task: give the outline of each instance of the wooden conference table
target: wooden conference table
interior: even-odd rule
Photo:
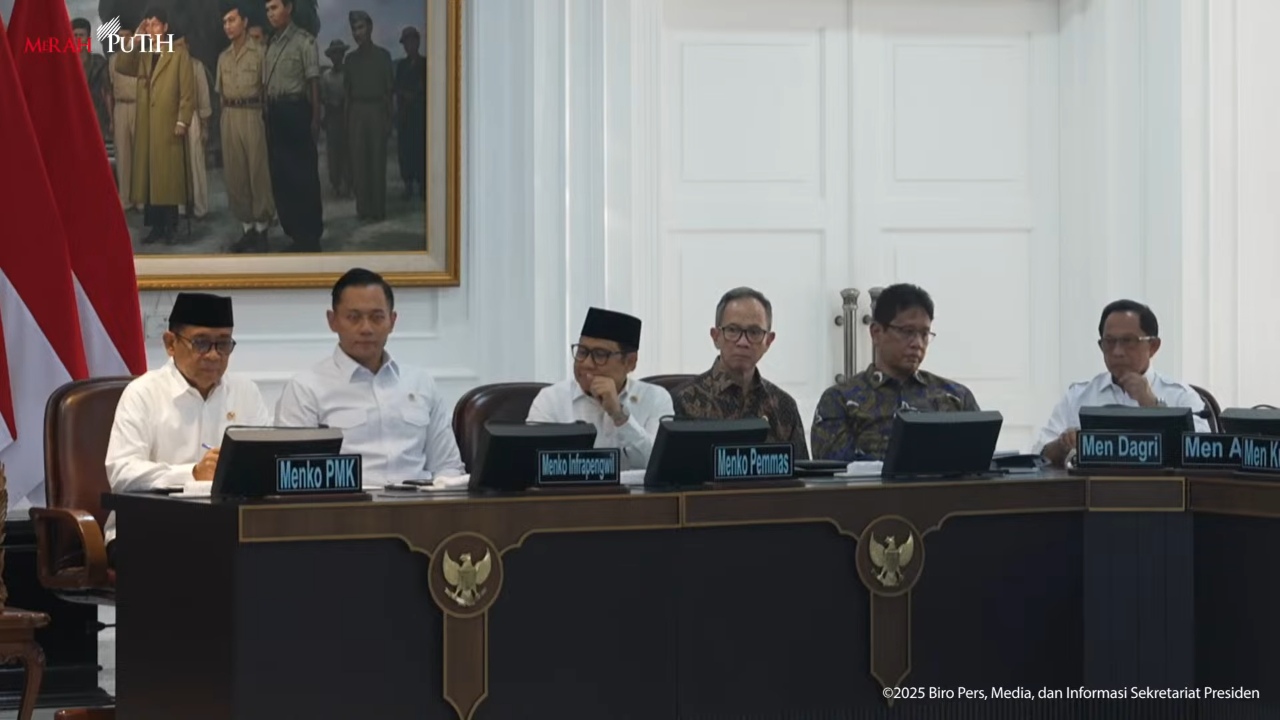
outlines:
[[[1053,473],[994,481],[902,484],[813,482],[802,488],[579,496],[487,497],[376,494],[373,501],[307,504],[234,504],[154,496],[107,496],[119,522],[117,705],[119,720],[397,719],[530,720],[848,720],[866,718],[1280,718],[1280,569],[1280,482],[1236,477],[1082,478]],[[1081,690],[1121,690],[1127,699],[1067,697]],[[1150,699],[1143,691],[1198,693],[1201,699]]]

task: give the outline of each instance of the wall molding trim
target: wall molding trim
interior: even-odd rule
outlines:
[[[323,333],[236,333],[234,337],[238,346],[264,344],[278,345],[283,341],[293,344],[309,344],[324,343],[333,345],[337,342],[336,335],[330,331]],[[427,341],[440,339],[441,335],[436,331],[411,331],[394,331],[390,337],[390,343],[396,344],[408,341]]]
[[[431,377],[438,383],[451,382],[479,381],[482,376],[476,369],[463,367],[448,367],[434,368],[428,367],[427,370]],[[250,379],[259,384],[278,385],[284,385],[298,373],[289,371],[233,371],[236,376]]]

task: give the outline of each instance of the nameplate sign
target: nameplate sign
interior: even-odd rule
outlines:
[[[718,446],[713,446],[713,471],[712,482],[727,482],[772,479],[790,479],[794,477],[794,446],[788,442],[775,444]]]
[[[1240,470],[1268,473],[1280,473],[1280,438],[1260,437],[1241,437],[1242,453]]]
[[[1164,464],[1161,433],[1110,431],[1080,431],[1078,434],[1076,464],[1080,467],[1106,467],[1161,468]]]
[[[289,495],[357,493],[362,492],[362,457],[356,454],[340,454],[336,455],[305,455],[277,456],[276,461],[277,469],[275,487],[276,495]]]
[[[1244,458],[1244,445],[1242,436],[1230,434],[1185,432],[1183,436],[1181,452],[1181,466],[1185,468],[1228,469],[1240,469]]]
[[[579,485],[615,485],[619,483],[620,475],[620,450],[616,448],[598,448],[590,450],[552,451],[539,451],[536,482],[537,486],[556,487]]]

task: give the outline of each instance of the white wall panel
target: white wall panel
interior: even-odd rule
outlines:
[[[893,109],[893,162],[889,169],[896,183],[958,181],[980,193],[983,182],[1026,182],[1029,165],[1030,122],[1028,48],[1025,42],[1013,44],[996,37],[987,41],[937,42],[902,40],[892,45],[893,82],[885,85],[891,95],[885,99]]]
[[[1042,320],[1058,314],[1059,194],[1059,66],[1056,4],[1040,2],[953,2],[854,0],[853,227],[849,284],[864,290],[897,282],[918,283],[934,296],[937,339],[926,360],[925,369],[969,386],[982,408],[1000,410],[1005,417],[1001,448],[1026,448],[1034,428],[1043,422],[1059,395],[1057,327]],[[859,369],[872,361],[869,333],[859,325]]]
[[[1270,131],[1280,117],[1266,71],[1276,60],[1277,9],[1265,0],[1100,3],[1089,0],[846,1],[704,0],[470,0],[467,22],[465,146],[464,281],[460,289],[402,289],[393,352],[436,370],[451,397],[482,381],[566,376],[565,349],[587,304],[601,304],[637,313],[647,321],[640,373],[704,370],[712,352],[706,336],[715,297],[732,284],[770,283],[770,268],[801,276],[807,290],[776,290],[781,335],[764,368],[803,387],[820,387],[839,363],[838,286],[867,286],[915,278],[938,297],[940,338],[929,363],[986,381],[1008,376],[1022,349],[984,369],[946,347],[960,326],[966,338],[981,331],[983,310],[1001,287],[1014,295],[1029,283],[1042,299],[1012,313],[1035,349],[1029,379],[1037,397],[1056,398],[1067,381],[1097,373],[1096,316],[1104,302],[1126,295],[1155,302],[1168,339],[1160,367],[1211,388],[1225,404],[1280,401],[1280,381],[1267,365],[1280,349],[1268,312],[1280,298],[1280,285],[1270,280],[1280,222],[1270,198],[1280,166],[1280,144]],[[258,378],[272,398],[285,377],[333,348],[323,317],[328,294],[317,291],[231,291],[242,319],[234,368]],[[894,39],[874,62],[891,71],[872,99],[859,94],[860,23]],[[1060,247],[1050,250],[1034,239],[1054,218],[1035,198],[1044,192],[1060,197]],[[1059,172],[1046,171],[1033,133],[1060,125]],[[1021,265],[1057,267],[1056,281],[996,277]],[[1056,111],[1035,76],[1057,63]],[[951,277],[920,255],[979,264]],[[888,110],[873,128],[852,112],[864,101]],[[144,311],[165,312],[174,293],[144,293]],[[983,406],[1003,406],[1004,386],[989,385]],[[864,251],[848,249],[855,235],[881,238]],[[857,166],[878,146],[891,160]],[[695,142],[687,156],[674,152],[673,137]],[[870,186],[874,213],[855,201]],[[762,257],[754,249],[768,239],[780,244]],[[149,358],[161,361],[158,339],[150,339]],[[944,43],[921,26],[947,29]]]

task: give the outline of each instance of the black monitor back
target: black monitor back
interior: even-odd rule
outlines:
[[[230,426],[225,431],[211,488],[211,495],[215,497],[234,498],[258,497],[266,494],[261,490],[267,486],[274,487],[277,470],[276,457],[304,455],[339,455],[344,438],[340,429],[305,427],[298,428]],[[273,478],[270,483],[265,482],[266,477]]]
[[[1122,431],[1160,433],[1164,467],[1175,467],[1180,465],[1180,451],[1184,432],[1195,432],[1194,415],[1190,407],[1136,407],[1115,405],[1082,407],[1079,412],[1080,429],[1086,431]]]
[[[714,478],[714,447],[729,445],[758,445],[767,442],[770,427],[766,418],[751,418],[720,420],[665,418],[661,420],[644,478],[644,486],[656,488],[671,488],[704,485]]]
[[[908,479],[984,475],[989,473],[1003,423],[1002,414],[997,411],[959,411],[955,412],[899,412],[895,417],[881,472],[882,478],[898,480]]]
[[[1251,408],[1229,408],[1222,411],[1220,418],[1221,431],[1228,434],[1273,437],[1280,437],[1280,409]]]
[[[474,466],[470,472],[469,489],[493,491],[524,491],[537,481],[538,451],[573,450],[587,450],[593,448],[597,434],[596,427],[582,421],[571,423],[532,423],[492,421],[484,423],[477,447]]]

